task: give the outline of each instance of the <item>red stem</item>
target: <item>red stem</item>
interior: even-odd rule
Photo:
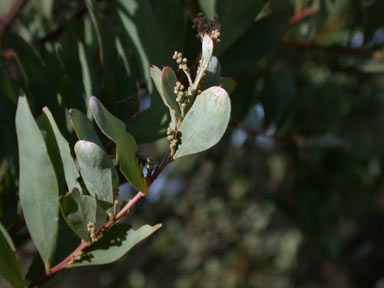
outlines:
[[[47,272],[43,274],[38,278],[26,286],[24,288],[31,288],[45,279],[63,269],[66,268],[67,263],[71,261],[76,255],[78,253],[91,245],[86,242],[82,241],[78,247],[69,255],[65,259],[55,266],[47,274]],[[126,215],[129,211],[141,198],[145,196],[140,190],[119,212],[114,219],[110,220],[104,224],[104,226],[97,231],[95,235],[99,236],[106,231],[112,226],[120,219]]]

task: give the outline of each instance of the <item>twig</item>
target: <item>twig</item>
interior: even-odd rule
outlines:
[[[0,21],[0,34],[2,38],[7,32],[17,17],[19,13],[25,5],[27,2],[27,0],[14,0],[13,4],[7,14]]]
[[[26,288],[31,288],[37,284],[48,278],[50,276],[67,267],[67,265],[78,253],[91,245],[89,243],[82,241],[78,247],[69,255],[61,262],[55,266],[47,273],[42,274],[41,276],[26,286]],[[97,237],[101,235],[111,227],[120,219],[126,215],[130,210],[141,198],[145,196],[140,190],[123,208],[116,216],[115,219],[109,221],[105,223],[103,227],[99,229],[96,233]]]

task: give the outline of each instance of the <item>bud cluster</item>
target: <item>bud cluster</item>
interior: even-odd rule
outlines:
[[[170,156],[173,157],[176,151],[177,145],[178,145],[177,132],[169,127],[168,126],[167,133],[167,138],[170,142],[170,149],[171,151]]]
[[[174,92],[177,96],[176,101],[179,105],[182,111],[185,110],[188,101],[187,100],[187,93],[184,86],[181,82],[177,81],[175,86],[174,88]]]
[[[217,43],[220,42],[220,38],[219,40],[221,27],[219,20],[219,16],[216,14],[213,19],[214,20],[208,20],[204,17],[203,13],[199,12],[196,18],[194,18],[192,28],[197,30],[197,34],[196,37],[199,38],[203,39],[204,35],[207,34]]]
[[[181,52],[175,51],[172,58],[174,59],[179,66],[178,65],[179,69],[180,69],[186,72],[190,72],[190,70],[187,65],[188,60],[186,59],[188,58],[183,58],[183,56]]]
[[[153,157],[149,157],[148,156],[147,161],[146,167],[148,175],[151,175],[154,168],[154,161]]]
[[[87,227],[88,232],[90,233],[91,243],[93,243],[97,241],[98,240],[98,236],[97,238],[95,228],[95,223],[93,222],[88,222]]]

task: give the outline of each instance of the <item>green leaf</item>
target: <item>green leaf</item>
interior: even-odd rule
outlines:
[[[174,156],[174,159],[206,150],[215,145],[222,137],[229,123],[231,106],[228,94],[225,90],[220,87],[215,86],[203,91],[197,98],[181,124],[179,132],[181,133],[181,142]]]
[[[165,101],[166,106],[170,109],[170,113],[172,122],[172,126],[176,128],[177,120],[181,118],[181,114],[179,106],[177,102],[176,101],[176,96],[174,92],[174,88],[176,84],[177,80],[177,77],[174,71],[169,67],[164,67],[161,73],[161,85],[163,93],[163,102],[165,99],[166,103]]]
[[[241,37],[241,36],[252,24],[264,5],[265,0],[242,0],[240,5],[238,0],[221,0],[217,2],[217,6],[216,10],[220,17],[221,17],[220,21],[222,26],[221,35],[221,41],[217,48],[216,55],[220,55],[238,39]],[[250,44],[249,42],[260,42],[253,39],[263,39],[263,37],[259,37],[257,38],[248,38],[247,43]],[[268,34],[272,30],[268,30]]]
[[[16,257],[16,250],[10,237],[3,225],[0,222],[0,274],[14,287],[24,287],[24,281],[21,272],[19,263]]]
[[[80,261],[73,264],[73,267],[77,267],[93,265],[107,264],[116,261],[122,257],[140,242],[148,237],[162,227],[161,223],[154,226],[145,225],[136,230],[131,228],[128,224],[117,224],[104,234],[101,239],[90,247],[84,250],[85,255],[83,257]]]
[[[114,200],[112,177],[112,171],[109,158],[105,151],[96,144],[88,141],[81,140],[76,143],[74,148],[76,155],[82,178],[89,193],[99,201],[104,209],[110,213],[113,206]]]
[[[133,186],[144,193],[148,190],[143,175],[142,166],[141,168],[136,157],[137,145],[133,136],[126,132],[124,123],[109,112],[99,101],[96,97],[91,97],[89,105],[92,113],[96,122],[106,137],[107,137],[116,144],[116,149],[117,159],[120,164],[120,169],[123,174],[130,183]]]
[[[166,136],[166,131],[169,126],[170,118],[166,112],[166,108],[161,103],[158,105],[153,105],[149,108],[140,113],[134,120],[127,125],[128,132],[132,134],[135,138],[138,144],[148,143],[157,140]]]
[[[176,97],[173,91],[173,89],[176,83],[177,79],[176,75],[173,70],[169,67],[164,67],[162,71],[156,66],[152,65],[150,69],[150,73],[153,80],[156,88],[161,97],[164,104],[168,108],[171,119],[170,127],[174,129],[176,128],[177,118],[181,117],[180,110],[179,106],[175,100]]]
[[[72,108],[68,112],[71,117],[71,122],[76,134],[78,139],[80,140],[84,140],[92,142],[96,144],[101,148],[103,148],[103,145],[99,138],[95,129],[91,121],[80,111],[76,109]]]
[[[269,15],[254,23],[221,57],[221,62],[225,75],[240,72],[246,70],[252,67],[274,47],[279,44],[280,40],[285,34],[289,27],[289,20],[292,12],[288,9],[285,9]]]
[[[204,90],[213,86],[217,86],[220,82],[221,68],[220,64],[216,56],[213,56],[211,59],[205,72],[205,77],[203,82],[201,86],[202,90]]]
[[[80,193],[78,189],[73,189],[71,193],[65,196],[60,198],[60,207],[64,218],[69,227],[83,240],[87,242],[91,241],[90,235],[87,226],[89,222],[96,223],[96,214],[97,204],[96,199],[90,196],[84,195]]]
[[[198,3],[205,16],[209,19],[213,19],[214,15],[215,17],[216,12],[215,7],[216,9],[216,0],[198,0]]]
[[[25,96],[20,96],[16,114],[16,127],[18,142],[20,165],[20,174],[19,191],[20,201],[26,223],[32,239],[44,262],[46,271],[49,271],[56,244],[58,227],[58,215],[59,209],[58,196],[59,192],[57,180],[53,166],[48,154],[44,140],[30,110]]]
[[[84,140],[95,143],[107,153],[101,141],[98,136],[96,131],[91,121],[80,111],[76,109],[70,109],[68,113],[70,114],[71,118],[71,122],[77,136],[79,140]],[[113,187],[117,187],[119,183],[119,177],[117,172],[110,158],[110,166],[112,170],[113,180]]]
[[[79,61],[80,59],[82,73],[82,77],[84,89],[84,103],[88,103],[91,96],[94,95],[99,96],[100,94],[100,89],[94,67],[92,67],[92,64],[88,57],[86,50],[83,44],[84,43],[79,42],[78,45]],[[91,117],[91,114],[88,108],[87,116]]]
[[[202,43],[202,66],[204,67],[208,66],[209,63],[213,54],[214,46],[213,40],[212,39],[209,35],[205,34]]]
[[[43,110],[43,114],[46,118],[53,131],[59,151],[66,181],[69,192],[74,188],[81,189],[80,185],[77,180],[80,176],[73,159],[71,153],[68,141],[64,138],[59,129],[54,119],[52,114],[48,108],[44,106]]]

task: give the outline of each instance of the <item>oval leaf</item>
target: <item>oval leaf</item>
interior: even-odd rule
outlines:
[[[103,208],[109,212],[112,207],[114,202],[114,198],[112,182],[112,172],[108,155],[104,151],[104,150],[94,143],[82,140],[81,140],[76,143],[74,148],[76,155],[82,178],[88,191],[91,195],[99,200]]]
[[[20,169],[20,180],[19,189],[20,201],[26,223],[32,239],[43,260],[46,270],[49,271],[56,244],[58,227],[58,216],[59,208],[58,197],[59,193],[58,185],[54,169],[46,148],[43,137],[33,117],[29,108],[26,97],[22,96],[19,99],[16,115],[16,127],[18,142]]]
[[[15,253],[15,248],[11,239],[9,235],[6,230],[0,222],[0,274],[14,287],[24,287],[23,277],[21,273],[20,266]]]
[[[179,131],[181,134],[181,142],[174,156],[174,159],[206,150],[215,145],[222,137],[227,127],[229,122],[231,106],[228,94],[225,90],[220,87],[215,86],[203,91],[196,99],[192,107],[188,112],[181,125]]]
[[[99,101],[96,97],[91,97],[89,104],[91,112],[96,122],[106,137],[107,137],[116,144],[116,149],[117,159],[120,164],[120,169],[123,174],[132,186],[146,194],[147,187],[143,175],[143,170],[140,166],[136,157],[137,145],[133,136],[126,132],[124,123],[109,112]]]
[[[74,263],[72,267],[76,267],[94,265],[106,264],[116,261],[122,257],[140,242],[148,237],[162,227],[161,223],[154,226],[145,225],[136,230],[132,229],[129,224],[117,224],[104,234],[101,239],[90,247],[84,250],[84,255],[80,261]]]
[[[87,242],[91,241],[89,233],[87,226],[89,222],[96,223],[96,212],[97,206],[96,199],[90,196],[84,195],[80,193],[78,189],[74,189],[71,193],[65,196],[60,198],[60,207],[64,218],[69,227],[83,240]]]

